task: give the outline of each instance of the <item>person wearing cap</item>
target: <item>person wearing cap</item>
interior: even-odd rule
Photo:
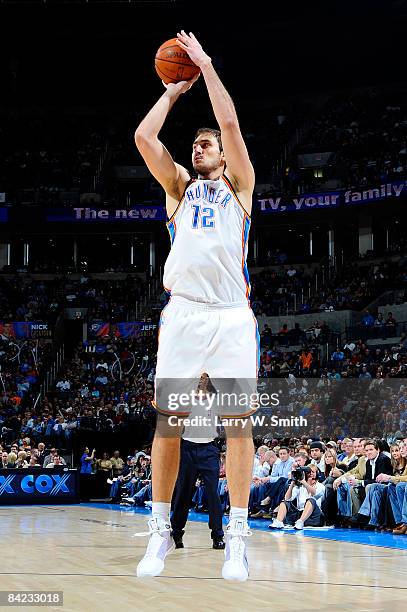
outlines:
[[[318,469],[318,480],[322,482],[325,478],[324,474],[325,472],[325,465],[324,456],[325,448],[324,444],[320,441],[313,441],[310,445],[310,453],[311,459],[310,463],[316,465]]]

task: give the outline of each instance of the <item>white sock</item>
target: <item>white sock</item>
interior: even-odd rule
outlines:
[[[160,518],[166,522],[169,523],[170,517],[170,509],[171,503],[169,502],[152,502],[152,517],[155,518]]]
[[[238,519],[247,522],[248,516],[248,507],[243,508],[231,506],[230,510],[229,519],[230,521],[234,519]]]

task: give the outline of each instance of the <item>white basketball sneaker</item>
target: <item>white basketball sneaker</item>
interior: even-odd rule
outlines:
[[[171,525],[162,519],[158,518],[153,518],[148,521],[149,531],[146,535],[150,534],[150,539],[144,556],[137,566],[137,577],[157,576],[164,570],[164,558],[175,549],[175,544],[171,534]]]
[[[238,581],[243,581],[247,580],[249,573],[248,562],[246,552],[246,545],[243,538],[251,535],[246,521],[239,519],[232,519],[226,529],[226,537],[225,560],[222,570],[222,576],[225,580]]]

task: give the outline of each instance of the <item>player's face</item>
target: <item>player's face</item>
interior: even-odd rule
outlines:
[[[199,135],[193,144],[192,159],[192,164],[194,169],[199,175],[204,176],[221,167],[224,163],[224,155],[220,150],[218,142],[215,136],[203,133]]]

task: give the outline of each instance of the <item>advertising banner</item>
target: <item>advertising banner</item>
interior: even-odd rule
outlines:
[[[0,505],[61,504],[66,503],[68,504],[79,503],[79,495],[78,470],[58,469],[45,469],[41,468],[35,469],[25,468],[27,469],[4,469],[0,470]]]
[[[257,209],[262,213],[268,213],[298,211],[321,209],[331,209],[340,206],[351,206],[371,203],[389,198],[399,198],[403,195],[407,195],[407,181],[402,181],[398,182],[393,182],[367,188],[356,190],[343,190],[305,194],[299,195],[295,197],[289,196],[281,196],[262,199],[257,201]]]
[[[143,206],[139,206],[127,209],[125,208],[105,209],[90,207],[58,208],[47,209],[46,214],[46,222],[63,222],[84,223],[107,222],[156,221],[165,221],[166,217],[165,207],[160,205],[154,206],[147,205]]]
[[[88,339],[93,339],[111,336],[125,338],[136,337],[150,333],[157,329],[157,325],[152,323],[144,322],[129,322],[109,323],[98,321],[94,321],[88,324],[88,334],[87,332]]]
[[[6,323],[0,322],[0,336],[8,338],[20,339],[29,338],[52,338],[52,330],[48,323],[40,322],[8,322]]]

